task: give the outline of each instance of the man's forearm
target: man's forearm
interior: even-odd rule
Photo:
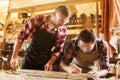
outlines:
[[[54,64],[55,60],[56,62],[57,57],[53,55],[49,61],[49,63]]]
[[[64,64],[64,62],[60,62],[60,66],[63,71],[67,72],[66,68],[67,66],[68,65]]]
[[[12,57],[17,57],[19,52],[19,50],[21,47],[22,43],[18,41],[17,41],[14,46],[13,53],[12,52]]]

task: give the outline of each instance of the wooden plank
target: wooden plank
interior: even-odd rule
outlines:
[[[20,74],[15,75],[17,74],[13,74],[9,73],[9,74],[5,72],[0,72],[0,80],[74,80],[72,79],[66,79],[60,78],[56,78],[42,77],[30,76],[26,76],[28,75],[21,73],[23,74],[18,75]]]
[[[20,80],[87,80],[88,77],[92,77],[88,74],[82,74],[84,73],[79,74],[75,74],[63,72],[48,71],[31,70],[19,70],[17,71],[3,71],[5,72],[1,71],[0,72],[0,80],[14,80],[12,79],[17,80],[19,79]],[[113,77],[107,78],[101,78],[98,80],[120,80],[120,79],[117,79],[114,75]]]
[[[34,70],[27,70],[21,69],[19,70],[14,72],[14,71],[11,73],[16,74],[26,74],[28,76],[33,76],[40,77],[44,77],[57,78],[70,79],[82,79],[87,80],[88,77],[91,77],[91,75],[82,73],[81,74],[77,74],[62,72],[48,71]]]
[[[68,79],[77,79],[88,80],[86,79],[91,77],[91,75],[90,74],[86,74],[84,73],[78,74],[68,73],[67,76]]]

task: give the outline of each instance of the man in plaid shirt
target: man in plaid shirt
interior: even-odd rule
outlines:
[[[91,73],[94,79],[96,79],[102,76],[104,76],[108,73],[109,67],[108,51],[108,47],[106,42],[100,39],[96,38],[95,37],[95,36],[92,30],[86,29],[82,31],[81,31],[78,37],[79,38],[76,38],[72,39],[72,40],[68,45],[66,49],[66,51],[64,55],[64,57],[62,57],[60,65],[63,70],[70,73],[82,73],[80,72],[87,73]],[[99,67],[99,71],[98,69]]]
[[[10,63],[13,70],[16,70],[18,65],[18,53],[24,40],[28,38],[30,35],[31,39],[32,39],[30,44],[29,45],[25,55],[23,59],[22,65],[22,69],[32,69],[41,70],[45,70],[49,71],[54,70],[54,65],[56,65],[59,63],[55,63],[56,61],[60,56],[63,51],[63,48],[66,37],[67,30],[65,24],[69,22],[69,19],[71,15],[70,9],[66,6],[65,5],[61,5],[57,7],[53,13],[53,14],[45,16],[46,15],[38,15],[32,18],[26,23],[24,27],[19,34],[16,41],[14,49],[12,55]],[[56,70],[58,70],[57,68]]]

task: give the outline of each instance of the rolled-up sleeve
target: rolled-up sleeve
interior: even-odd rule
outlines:
[[[53,54],[57,57],[59,57],[62,52],[63,52],[64,44],[66,39],[67,33],[67,28],[64,26],[60,26],[62,27],[58,28],[58,33],[56,42],[54,47]]]
[[[75,56],[75,52],[74,54],[75,48],[75,41],[73,40],[67,44],[69,45],[65,47],[67,48],[64,50],[66,50],[63,57],[62,56],[61,61],[65,63],[67,65],[69,65],[72,61]]]
[[[99,60],[100,64],[100,69],[103,70],[101,69],[105,69],[109,70],[110,69],[109,62],[108,47],[107,42],[104,41],[104,43],[103,41],[104,45],[100,47],[102,47],[101,50],[102,48],[101,52],[101,56]]]

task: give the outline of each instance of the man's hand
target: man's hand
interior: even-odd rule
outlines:
[[[18,67],[19,63],[17,58],[13,58],[12,56],[10,63],[11,67],[15,72]]]
[[[102,70],[98,71],[93,71],[87,72],[91,74],[93,79],[95,80],[99,80],[100,77],[107,75],[108,71],[106,70]]]
[[[46,63],[44,67],[45,71],[52,71],[53,69],[53,65],[57,58],[53,55],[50,60]]]
[[[75,64],[74,63],[71,67],[72,71],[72,73],[82,73],[82,69]]]
[[[74,64],[75,65],[69,66],[68,66],[65,68],[68,73],[81,73],[82,71],[82,69],[78,67],[78,66]]]
[[[70,66],[65,65],[62,61],[60,64],[62,69],[67,72],[70,73],[82,73],[82,69],[76,65],[74,64]]]
[[[52,71],[53,69],[53,65],[52,64],[48,62],[49,63],[45,64],[44,68],[46,72],[47,71]]]

